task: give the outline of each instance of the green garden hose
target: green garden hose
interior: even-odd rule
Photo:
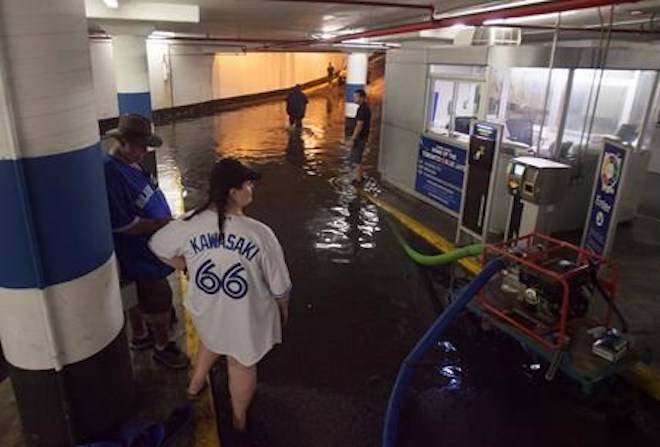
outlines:
[[[388,216],[385,219],[389,227],[390,227],[399,243],[408,256],[415,262],[421,265],[428,266],[437,266],[451,264],[463,258],[477,256],[481,254],[484,248],[484,244],[475,244],[459,248],[449,252],[436,255],[426,255],[419,252],[412,248],[403,237],[396,224]]]

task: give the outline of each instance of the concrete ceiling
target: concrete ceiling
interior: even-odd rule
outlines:
[[[347,33],[430,18],[430,9],[420,9],[364,5],[298,1],[264,0],[119,0],[119,5],[130,3],[165,3],[198,5],[200,9],[200,23],[196,24],[168,23],[160,22],[155,23],[157,30],[170,31],[186,35],[197,35],[221,38],[285,40],[302,40],[311,38],[325,32],[336,33]],[[472,5],[507,3],[503,1],[471,0],[446,0],[435,2],[436,11],[441,13]],[[431,6],[434,2],[421,0],[388,0],[393,3],[420,6]],[[103,27],[93,19],[90,26],[93,31]],[[363,0],[370,3],[378,3],[378,0]]]
[[[249,42],[253,40],[275,41],[293,41],[319,38],[322,33],[337,34],[348,34],[387,26],[429,20],[432,10],[372,5],[340,4],[331,2],[266,0],[119,0],[119,8],[129,3],[135,4],[156,2],[161,3],[198,5],[200,9],[200,23],[154,22],[155,30],[175,32],[177,37],[189,37],[227,39]],[[648,0],[616,6],[615,21],[620,26],[636,27],[643,26],[651,27],[650,21],[657,14],[660,18],[660,0]],[[449,0],[432,2],[421,0],[385,0],[392,3],[422,6],[434,5],[436,15],[457,13],[475,7],[504,5],[514,0],[487,1],[483,0]],[[583,12],[563,14],[562,24],[573,26],[599,26],[600,20],[597,8]],[[540,25],[554,25],[555,15],[513,22]],[[525,30],[526,34],[542,39],[548,32],[533,30]],[[90,31],[100,31],[104,25],[90,18]],[[379,0],[362,0],[377,4]],[[609,8],[602,8],[606,13]],[[251,46],[258,46],[253,42]]]

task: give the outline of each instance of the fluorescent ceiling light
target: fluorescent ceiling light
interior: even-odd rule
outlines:
[[[515,18],[495,19],[484,21],[484,25],[488,26],[495,25],[518,24],[541,21],[555,19],[557,18],[559,13],[549,13],[547,14],[540,14],[536,15],[519,17]],[[578,11],[566,11],[561,13],[561,16],[564,17],[576,14]]]
[[[86,14],[88,19],[103,19],[126,20],[157,22],[174,22],[197,23],[200,21],[200,8],[196,5],[167,3],[149,2],[123,2],[120,8],[110,8],[106,6],[108,0],[85,0]],[[119,1],[114,0],[116,4]]]
[[[116,9],[119,7],[118,0],[103,0],[105,4],[108,8]]]
[[[472,8],[468,8],[455,12],[436,15],[434,17],[435,19],[448,18],[470,14],[475,14],[489,12],[529,5],[543,3],[549,3],[549,0],[518,0],[495,5]]]
[[[341,26],[335,25],[326,25],[322,27],[322,33],[328,34],[337,32],[338,31],[341,29]]]
[[[165,31],[154,31],[150,33],[149,38],[156,39],[164,39],[171,38],[175,36],[175,32]]]

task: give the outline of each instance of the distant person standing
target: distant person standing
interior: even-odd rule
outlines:
[[[286,109],[289,117],[289,125],[298,128],[302,128],[302,119],[304,118],[308,101],[308,97],[304,94],[300,85],[296,84],[288,95],[286,101],[287,105]]]
[[[335,73],[335,69],[331,62],[328,62],[327,71],[328,84],[331,85],[333,81]]]
[[[348,146],[351,150],[351,160],[356,170],[356,174],[353,184],[360,184],[363,180],[363,158],[366,152],[366,148],[370,132],[371,116],[371,111],[368,105],[366,92],[361,88],[353,93],[354,102],[359,105],[356,116],[356,120],[355,127],[351,136],[347,143]]]

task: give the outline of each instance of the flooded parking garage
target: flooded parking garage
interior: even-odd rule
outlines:
[[[363,189],[352,186],[350,164],[344,142],[343,95],[335,89],[312,94],[302,132],[289,131],[282,102],[275,101],[201,118],[177,122],[158,128],[170,147],[158,153],[162,182],[170,196],[181,196],[186,209],[192,209],[203,199],[208,168],[217,157],[240,157],[264,173],[249,214],[273,227],[284,248],[294,283],[290,326],[285,329],[284,343],[267,356],[260,367],[258,391],[250,414],[255,440],[262,446],[372,446],[380,443],[384,413],[390,389],[402,360],[440,312],[452,277],[462,275],[449,269],[420,269],[404,255],[385,219],[392,219],[367,198],[385,194],[374,175],[378,154],[378,136],[371,141],[368,165],[372,176]],[[631,438],[643,445],[657,439],[657,421],[651,414],[653,404],[621,383],[605,386],[604,395],[614,391],[615,396],[586,399],[568,379],[545,383],[541,363],[502,334],[484,331],[474,319],[465,316],[428,356],[415,375],[415,388],[410,394],[402,424],[403,445],[530,445],[616,445]],[[221,431],[229,432],[226,378],[222,365],[216,369],[214,379]],[[367,90],[378,117],[383,84],[379,78]],[[633,417],[611,424],[622,399]],[[427,253],[435,249],[409,233],[412,243]]]

